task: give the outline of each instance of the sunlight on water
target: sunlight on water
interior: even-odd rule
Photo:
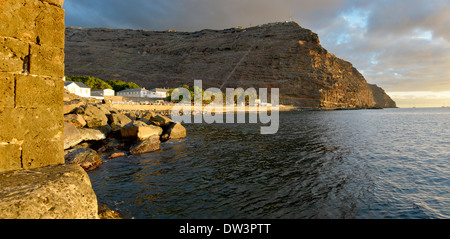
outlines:
[[[280,129],[276,135],[259,135],[260,124],[186,124],[188,135],[186,139],[169,141],[162,144],[161,150],[152,153],[108,160],[98,169],[89,173],[100,204],[105,204],[123,214],[125,218],[450,218],[450,167],[448,162],[450,158],[450,108],[430,109],[399,109],[352,111],[308,112],[290,112],[280,113]]]

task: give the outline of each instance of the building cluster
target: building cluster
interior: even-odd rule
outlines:
[[[81,82],[69,81],[64,81],[64,88],[70,92],[77,95],[82,97],[91,98],[104,99],[105,96],[118,96],[138,98],[147,98],[157,100],[162,100],[166,99],[167,95],[168,89],[162,88],[157,88],[150,90],[144,88],[134,89],[128,89],[117,92],[111,89],[95,90],[91,90],[91,88]]]
[[[138,89],[129,89],[117,92],[117,96],[134,97],[146,98],[159,99],[165,99],[167,96],[168,89],[161,88],[157,88],[150,90],[148,90],[144,88],[140,88]]]

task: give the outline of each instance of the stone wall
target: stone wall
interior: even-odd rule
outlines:
[[[63,100],[64,52],[65,34],[64,11],[62,7],[64,0],[2,0],[0,15],[0,155],[0,171],[40,168],[46,166],[64,164],[63,143],[61,139],[63,131]]]

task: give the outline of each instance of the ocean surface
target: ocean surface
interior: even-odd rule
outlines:
[[[188,135],[186,139],[166,141],[159,151],[141,155],[105,160],[103,165],[89,174],[100,204],[104,204],[117,211],[125,218],[148,219],[173,218],[192,219],[215,218],[271,219],[282,218],[306,219],[313,218],[402,218],[411,219],[450,218],[450,108],[425,108],[421,109],[391,109],[379,110],[280,112],[280,128],[276,135],[260,135],[260,124],[185,124]]]

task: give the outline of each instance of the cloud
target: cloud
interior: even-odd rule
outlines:
[[[410,34],[418,29],[429,30],[435,33],[439,37],[444,37],[450,40],[448,30],[450,26],[450,6],[447,0],[414,0],[410,1],[406,0],[394,0],[392,1],[383,0],[379,1],[375,1],[370,7],[372,11],[368,27],[370,33],[377,34],[401,35]]]
[[[324,24],[344,7],[349,1],[343,0],[302,1],[294,0],[281,0],[277,1],[267,0],[218,0],[214,1],[208,0],[130,0],[126,1],[120,0],[66,0],[64,8],[67,9],[67,25],[80,26],[80,22],[84,27],[115,27],[119,25],[126,25],[132,28],[145,28],[151,30],[163,30],[175,27],[183,31],[194,31],[209,28],[219,29],[233,27],[240,25],[246,26],[263,24],[269,22],[289,20],[291,16],[302,22],[313,23],[310,25]]]
[[[293,20],[319,34],[322,45],[330,52],[341,58],[350,61],[366,78],[368,82],[377,84],[390,92],[415,91],[450,91],[450,30],[450,3],[446,0],[321,0],[315,1],[303,0],[155,0],[65,0],[66,26],[125,28],[155,30],[175,29],[179,31],[195,31],[203,29],[221,29],[239,26],[247,27],[271,22]]]
[[[443,1],[427,1],[417,0],[409,1],[393,0],[387,1],[381,0],[354,6],[349,11],[345,11],[330,27],[321,29],[325,38],[324,45],[338,56],[352,62],[365,76],[369,82],[378,84],[389,91],[419,91],[423,90],[444,91],[450,91],[450,36],[449,31],[444,29],[450,29],[450,3]],[[363,22],[356,24],[348,18],[356,15],[365,11],[366,16],[358,18]],[[348,39],[345,41],[339,41],[340,38]],[[335,22],[342,22],[340,26]]]

